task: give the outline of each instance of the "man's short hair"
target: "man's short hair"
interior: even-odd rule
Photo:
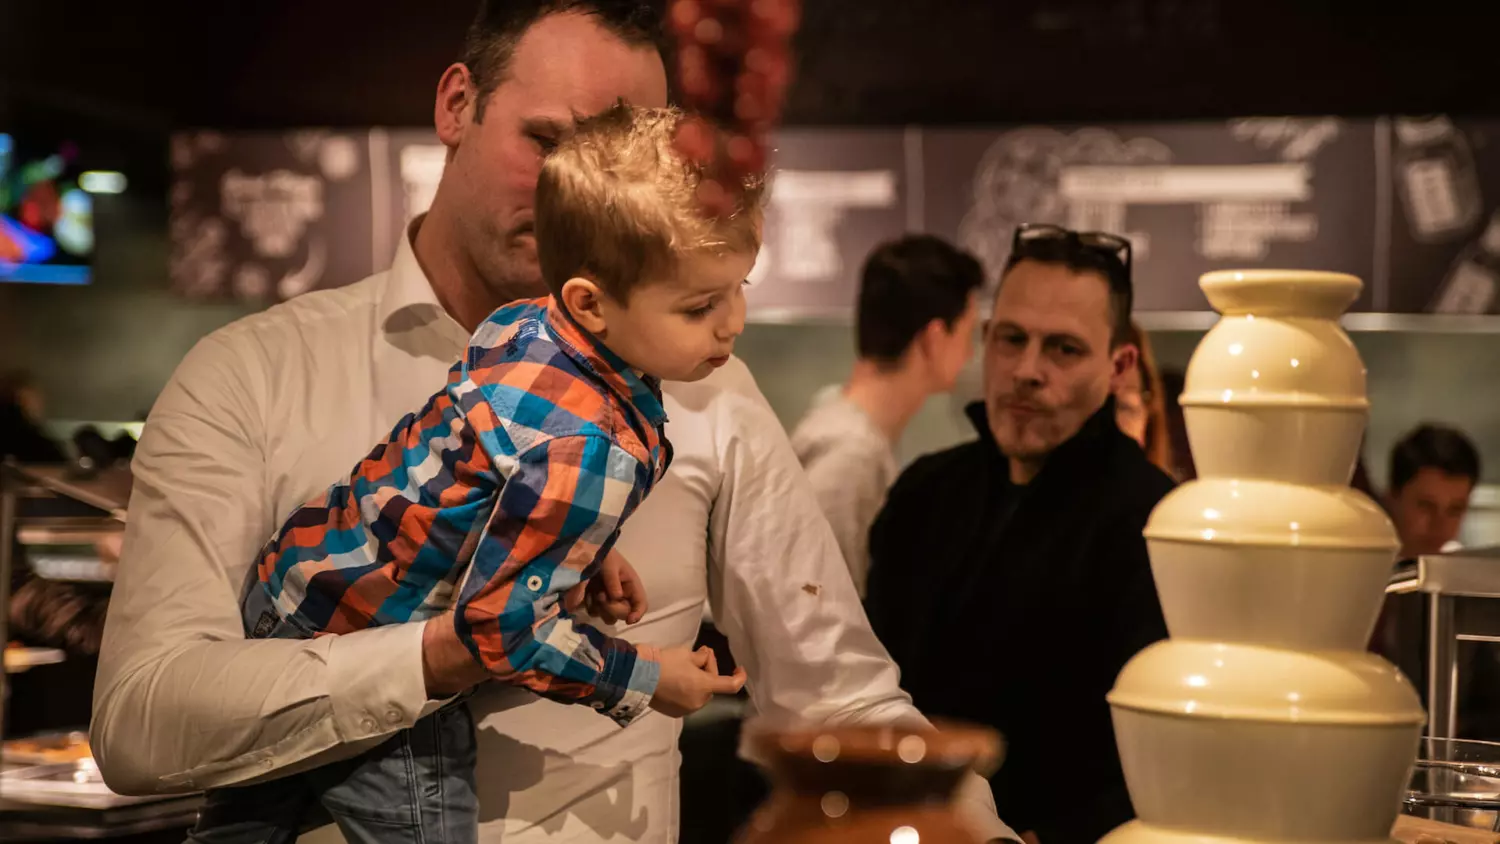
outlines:
[[[1125,342],[1130,335],[1133,303],[1133,285],[1130,265],[1112,249],[1090,241],[1091,233],[1079,233],[1053,227],[1042,227],[1058,234],[1023,240],[1020,236],[1023,226],[1018,233],[1001,275],[1001,284],[1014,266],[1026,260],[1063,267],[1076,274],[1090,272],[1100,275],[1109,287],[1110,330],[1111,346],[1117,346]],[[1128,247],[1128,240],[1112,235],[1102,235],[1117,240]]]
[[[969,305],[971,297],[983,284],[983,270],[979,260],[935,235],[910,235],[881,244],[867,258],[863,267],[856,312],[856,341],[858,357],[892,365],[902,357],[920,332],[934,319],[940,319],[950,330]]]
[[[569,278],[587,277],[616,299],[624,302],[637,285],[673,272],[680,258],[693,254],[753,253],[759,249],[764,181],[759,178],[747,179],[731,213],[718,218],[702,211],[697,192],[705,171],[674,149],[674,135],[685,114],[676,108],[637,108],[621,101],[598,115],[587,118],[546,159],[538,179],[535,206],[535,229],[541,274],[550,291],[557,295]]]
[[[1393,447],[1390,459],[1389,488],[1392,495],[1398,494],[1423,468],[1435,469],[1447,475],[1467,478],[1476,485],[1480,476],[1480,457],[1477,449],[1469,438],[1456,428],[1426,422],[1410,432]]]
[[[556,14],[573,13],[592,17],[602,28],[634,46],[651,46],[662,52],[665,46],[660,5],[638,0],[481,0],[478,10],[467,31],[460,60],[468,69],[478,94],[475,109],[475,121],[482,121],[485,106],[491,93],[505,79],[516,47],[527,31],[543,18]]]

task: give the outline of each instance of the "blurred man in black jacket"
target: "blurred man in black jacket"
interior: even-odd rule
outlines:
[[[1111,387],[1136,366],[1137,350],[1124,342],[1131,309],[1130,246],[1123,238],[1025,225],[1018,230],[984,338],[984,400],[968,408],[979,439],[917,460],[897,481],[870,535],[871,566],[867,607],[874,628],[903,671],[903,684],[923,712],[992,725],[1005,735],[1008,756],[991,781],[999,812],[1034,844],[1090,844],[1134,815],[1123,780],[1105,696],[1128,658],[1166,633],[1142,534],[1147,517],[1173,483],[1116,424]]]

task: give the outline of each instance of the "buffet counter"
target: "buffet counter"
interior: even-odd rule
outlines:
[[[0,713],[0,842],[136,838],[155,831],[177,839],[194,822],[202,797],[198,795],[128,797],[114,793],[103,783],[83,731],[6,739],[7,722]],[[126,468],[86,473],[67,466],[27,467],[9,463],[0,466],[0,607],[9,608],[15,547],[25,547],[34,574],[50,580],[93,583],[106,589],[113,578],[113,566],[101,562],[93,549],[97,541],[121,533],[132,480]],[[6,642],[4,672],[0,674],[0,700],[11,694],[10,677],[67,659],[61,649],[21,647],[9,641],[8,612],[0,612],[0,642]]]

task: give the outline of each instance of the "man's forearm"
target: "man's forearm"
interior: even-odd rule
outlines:
[[[96,691],[90,741],[107,785],[121,794],[174,793],[244,783],[305,768],[357,753],[364,743],[411,725],[431,707],[422,683],[421,630],[416,624],[307,641],[279,640],[198,641],[149,659],[140,650],[129,654],[131,667],[114,664],[123,655],[107,641],[101,657],[101,685]]]

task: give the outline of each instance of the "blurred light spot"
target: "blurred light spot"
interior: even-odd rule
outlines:
[[[127,181],[123,173],[115,171],[86,171],[79,176],[79,185],[82,190],[95,194],[120,194],[126,189]]]

